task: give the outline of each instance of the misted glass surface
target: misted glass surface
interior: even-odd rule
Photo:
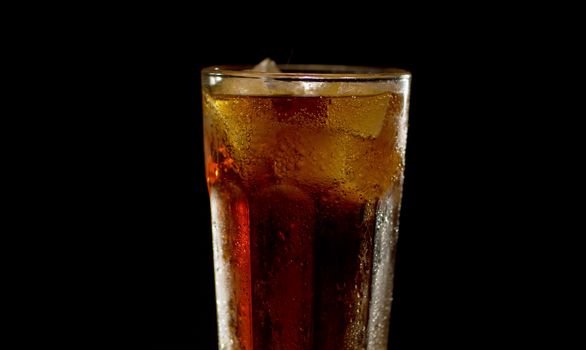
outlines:
[[[405,159],[410,74],[400,70],[352,73],[352,67],[294,66],[295,73],[278,73],[275,68],[256,67],[255,71],[206,68],[202,73],[206,175],[211,203],[219,349],[291,349],[386,349],[392,294],[393,271]],[[334,70],[336,75],[316,72]]]

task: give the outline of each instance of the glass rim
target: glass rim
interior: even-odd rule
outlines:
[[[410,80],[411,74],[409,71],[397,68],[342,65],[304,64],[279,64],[278,67],[285,71],[276,73],[270,72],[266,72],[252,71],[253,65],[223,65],[206,67],[202,69],[201,74],[206,76],[259,79],[265,78],[292,81],[364,81],[397,80]]]

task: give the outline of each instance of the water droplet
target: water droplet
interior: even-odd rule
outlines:
[[[278,231],[278,235],[280,239],[284,241],[286,240],[286,236],[285,235],[282,231]]]

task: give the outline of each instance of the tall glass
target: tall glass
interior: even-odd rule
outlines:
[[[202,84],[206,173],[211,205],[219,345],[220,349],[264,350],[269,349],[386,349],[391,303],[394,260],[397,238],[406,144],[410,74],[402,70],[344,66],[284,65],[279,73],[256,72],[247,67],[212,67],[202,70]]]

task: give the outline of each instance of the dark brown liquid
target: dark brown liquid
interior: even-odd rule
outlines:
[[[239,232],[224,233],[243,238],[235,240],[225,249],[237,266],[243,267],[237,274],[250,274],[249,278],[251,291],[245,285],[233,291],[241,304],[238,308],[248,308],[251,302],[252,312],[247,315],[251,320],[241,319],[241,332],[252,332],[254,349],[346,349],[349,342],[364,344],[368,315],[370,273],[372,265],[375,212],[374,203],[349,201],[327,192],[310,191],[286,184],[276,185],[267,184],[264,190],[244,196],[244,192],[231,185],[219,190],[222,206],[228,210],[232,207],[237,213],[226,226],[235,228]],[[237,264],[238,260],[246,260],[241,251],[250,251],[250,271],[247,264]],[[238,213],[249,213],[249,219],[242,220]],[[241,339],[249,338],[249,334],[240,334]],[[251,330],[247,330],[246,323],[252,324]],[[240,245],[249,243],[249,249]]]
[[[208,181],[212,205],[220,341],[226,349],[366,349],[369,314],[371,303],[376,234],[391,234],[377,229],[377,216],[390,214],[381,211],[379,202],[387,196],[390,188],[400,186],[402,156],[395,146],[397,134],[393,121],[392,108],[383,108],[380,125],[376,122],[361,136],[338,130],[327,129],[329,101],[319,98],[224,97],[217,100],[224,109],[209,110],[215,106],[207,106],[206,145]],[[389,95],[385,99],[375,96],[361,103],[392,103],[394,97]],[[255,110],[272,111],[273,115],[252,115]],[[307,127],[299,127],[299,122],[305,120]],[[369,164],[369,157],[376,160],[378,164]],[[377,170],[381,164],[386,168],[381,171]]]

